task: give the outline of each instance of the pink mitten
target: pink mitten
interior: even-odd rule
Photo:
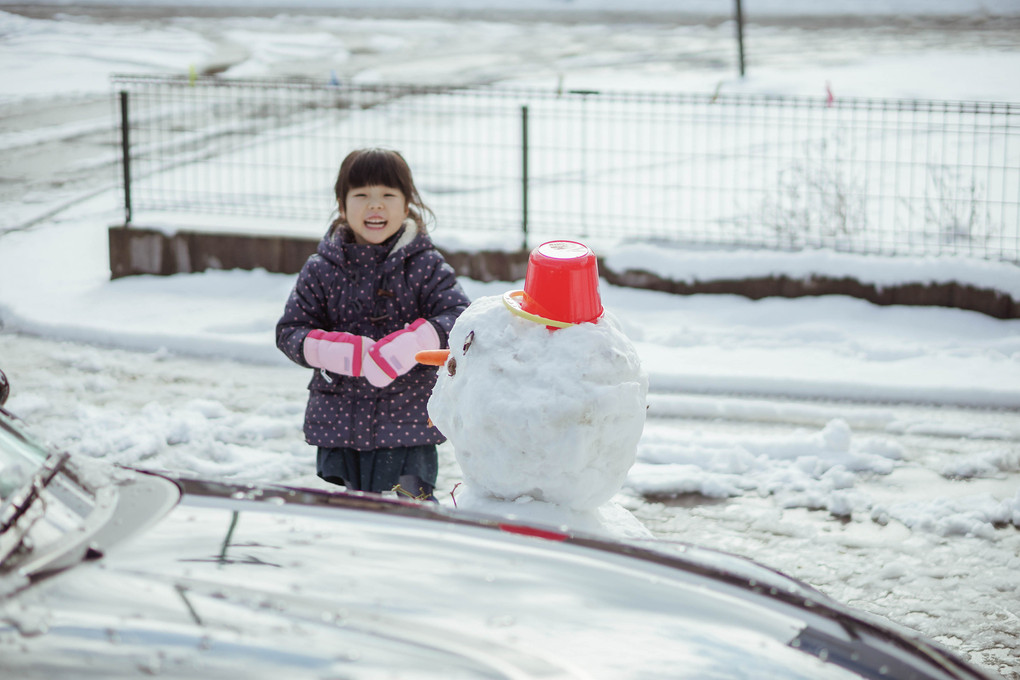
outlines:
[[[424,319],[417,319],[403,329],[390,334],[375,342],[368,351],[368,359],[364,365],[363,374],[370,383],[377,387],[383,387],[400,375],[404,375],[417,365],[415,354],[422,350],[434,350],[440,348],[440,338],[433,325]]]
[[[303,351],[305,359],[311,366],[324,369],[337,374],[356,377],[361,376],[367,352],[373,341],[369,338],[345,332],[328,332],[316,329],[310,332],[306,337],[303,344]]]

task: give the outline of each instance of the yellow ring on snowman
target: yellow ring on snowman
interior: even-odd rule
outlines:
[[[526,311],[522,308],[519,298],[523,298],[525,294],[523,290],[507,291],[502,297],[505,307],[512,313],[520,317],[533,322],[556,328],[564,328],[572,326],[577,324],[547,318]]]

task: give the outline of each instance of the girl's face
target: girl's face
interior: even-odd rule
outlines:
[[[408,200],[400,189],[379,185],[349,189],[341,210],[355,237],[355,241],[360,244],[379,244],[397,233],[409,213]]]

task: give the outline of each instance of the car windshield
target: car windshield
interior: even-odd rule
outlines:
[[[50,454],[22,434],[5,414],[0,414],[0,532],[0,574],[24,565],[33,553],[48,553],[59,548],[65,536],[81,526],[83,518],[91,512],[93,500],[86,489],[60,474],[68,458],[68,454]]]
[[[19,489],[28,483],[43,466],[48,455],[46,451],[20,435],[6,419],[0,419],[0,504],[4,512]]]

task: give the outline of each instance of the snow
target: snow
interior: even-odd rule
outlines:
[[[429,402],[429,417],[450,439],[467,488],[479,496],[510,502],[551,504],[577,511],[593,511],[619,492],[632,466],[645,419],[647,380],[633,346],[608,314],[597,321],[551,331],[545,325],[510,314],[499,295],[477,298],[457,322],[450,336],[451,356],[446,366],[439,368],[436,386]]]
[[[795,252],[759,251],[735,251],[731,252],[666,249],[646,244],[634,244],[608,252],[606,265],[615,271],[642,270],[676,281],[691,283],[703,281],[786,276],[792,278],[808,278],[823,272],[831,279],[852,278],[872,284],[880,289],[908,282],[934,285],[962,281],[976,287],[999,291],[1020,300],[1020,278],[1013,263],[982,261],[955,256],[906,258],[900,257],[862,256],[828,250],[809,248]]]
[[[601,10],[605,11],[658,12],[676,11],[674,4],[663,0],[631,0],[623,8],[618,0],[575,0],[567,4],[559,0],[404,0],[256,0],[217,0],[212,7],[250,7],[263,5],[277,9],[352,8],[370,8],[374,9],[399,8],[521,10],[539,10],[563,12]],[[965,15],[969,14],[1016,15],[1020,10],[1011,0],[833,0],[822,5],[811,0],[744,0],[744,13],[761,16],[814,15],[868,15],[883,16],[909,14],[932,15]],[[98,6],[178,7],[182,8],[210,6],[203,0],[52,0],[49,4],[73,6]],[[681,10],[693,14],[729,16],[733,11],[731,0],[685,0]]]
[[[519,499],[510,509],[517,517],[550,525],[690,541],[746,555],[805,580],[833,597],[929,635],[1009,678],[1019,678],[1016,577],[1020,562],[1020,320],[1001,320],[957,309],[884,307],[842,297],[751,300],[734,296],[676,296],[603,284],[602,300],[635,350],[649,381],[647,421],[621,490],[595,512]],[[954,33],[932,28],[848,30],[760,25],[747,33],[757,61],[744,81],[732,77],[733,25],[632,26],[625,33],[582,12],[577,22],[391,18],[303,16],[298,7],[279,17],[145,19],[92,18],[78,1],[64,16],[32,18],[0,11],[0,59],[5,75],[0,146],[11,158],[53,142],[70,155],[78,138],[110,126],[109,106],[18,126],[7,113],[51,102],[86,103],[107,92],[110,72],[173,72],[224,64],[237,75],[329,74],[378,79],[413,75],[457,82],[495,73],[514,83],[633,88],[816,95],[828,80],[839,95],[1020,101],[1020,41],[995,27]],[[93,183],[67,188],[56,181],[10,192],[0,186],[0,363],[14,384],[9,407],[56,447],[110,462],[196,473],[225,479],[314,485],[314,455],[300,436],[307,376],[275,349],[273,329],[295,277],[255,271],[109,280],[106,228],[121,216],[115,173],[97,172],[114,152],[99,146],[61,164]],[[685,251],[626,242],[589,244],[615,269],[636,266],[681,281],[724,277],[827,274],[888,286],[904,283],[957,281],[1019,295],[1020,277],[1016,265],[951,258],[925,259],[864,257],[824,251],[792,253]],[[805,13],[1020,16],[1018,3],[969,0],[805,3],[745,0],[748,17]],[[441,494],[444,505],[503,513],[507,505],[477,493],[449,444],[442,447]],[[671,30],[706,61],[668,64],[655,55]],[[532,2],[487,5],[575,11],[615,8],[610,2]],[[521,283],[462,280],[473,301],[523,287]],[[433,235],[440,245],[486,245],[486,236],[440,229]],[[687,5],[693,11],[728,15],[732,3],[706,0]],[[533,55],[550,44],[558,50],[547,65]],[[437,54],[412,70],[409,54]],[[645,0],[628,8],[662,10],[664,3]],[[457,6],[420,0],[418,6]]]

